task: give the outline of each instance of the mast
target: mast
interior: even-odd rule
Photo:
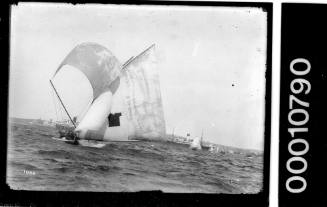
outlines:
[[[133,60],[134,60],[140,57],[141,56],[151,48],[155,46],[155,44],[153,44],[150,46],[138,55],[135,57],[134,56],[132,57],[127,61],[123,64],[123,69],[129,65],[132,61]]]
[[[60,102],[69,118],[72,123],[75,129],[76,127],[76,126],[74,122],[68,112],[59,95],[52,82],[51,79],[49,80],[51,85],[55,92]]]
[[[202,145],[203,133],[203,128],[202,130],[200,142],[200,145]]]
[[[134,58],[134,56],[133,56],[125,62],[122,66],[122,68],[125,68],[127,64],[128,65]]]

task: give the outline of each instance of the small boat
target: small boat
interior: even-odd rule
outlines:
[[[201,142],[202,138],[203,137],[195,137],[190,145],[190,149],[195,150],[202,150]]]
[[[190,149],[195,150],[202,150],[209,151],[210,147],[211,146],[204,146],[203,143],[203,131],[202,129],[201,137],[197,137],[193,139],[192,143],[190,145]]]

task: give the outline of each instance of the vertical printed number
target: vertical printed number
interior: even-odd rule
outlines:
[[[292,61],[290,65],[290,69],[293,74],[298,76],[302,76],[308,74],[311,69],[311,65],[309,61],[303,58],[297,58]],[[306,69],[304,70],[299,70],[295,68],[294,69],[295,64],[299,64],[301,65],[305,64],[306,65]]]
[[[298,94],[301,93],[306,87],[305,94],[308,94],[309,93],[311,89],[311,85],[310,82],[302,78],[297,78],[292,81],[290,86],[291,90],[294,94]],[[301,87],[298,89],[295,88],[296,84],[297,85]]]
[[[289,123],[290,123],[295,126],[301,126],[307,123],[309,119],[309,115],[307,111],[303,109],[294,109],[290,111],[288,115],[288,119]],[[304,115],[304,119],[302,120],[294,120],[294,114],[301,115],[299,114]]]
[[[300,106],[309,107],[309,103],[304,101],[302,101],[294,96],[295,95],[290,95],[289,98],[289,109],[293,109],[293,104],[294,102],[300,105]]]
[[[301,193],[306,189],[307,185],[306,179],[302,175],[307,169],[308,165],[307,160],[302,157],[309,151],[309,143],[303,138],[303,134],[308,132],[308,128],[304,126],[309,122],[309,114],[307,110],[309,107],[309,102],[304,101],[295,96],[301,94],[305,95],[309,94],[311,90],[311,86],[310,82],[303,77],[308,74],[311,70],[311,66],[310,62],[306,59],[302,58],[298,58],[293,60],[290,64],[290,70],[292,74],[296,76],[290,83],[290,89],[291,93],[289,96],[289,104],[288,123],[294,127],[287,128],[292,140],[288,143],[288,151],[291,156],[286,163],[286,167],[287,171],[293,175],[289,177],[286,181],[286,188],[288,192],[295,193]],[[301,167],[294,168],[294,164],[300,165]],[[301,137],[297,136],[301,135]]]
[[[289,192],[294,193],[299,193],[303,192],[306,188],[307,187],[307,183],[305,179],[303,177],[299,176],[293,176],[289,178],[288,178],[286,182],[286,188]],[[295,182],[295,181],[300,182],[301,182],[302,185],[301,188],[294,188],[290,186],[290,183]]]
[[[288,151],[294,156],[301,156],[307,153],[309,149],[309,145],[307,141],[305,139],[299,138],[298,139],[294,139],[289,143],[288,147]],[[301,144],[305,147],[304,148],[303,150],[295,151],[293,148],[294,145],[298,144],[297,145]]]

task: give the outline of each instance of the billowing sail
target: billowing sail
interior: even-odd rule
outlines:
[[[128,62],[123,69],[121,74],[119,87],[116,92],[112,97],[110,113],[103,126],[96,132],[95,127],[93,127],[92,133],[86,136],[86,138],[100,139],[111,141],[144,140],[158,140],[165,139],[165,123],[161,95],[159,77],[157,69],[157,63],[154,44],[152,46]],[[93,124],[92,118],[89,125]]]
[[[161,96],[159,76],[157,69],[157,61],[155,53],[155,45],[153,45],[136,57],[124,68],[125,78],[121,80],[126,84],[127,91],[126,98],[128,118],[132,123],[135,132],[134,137],[140,139],[163,139],[166,131],[165,126],[164,115]]]
[[[93,88],[93,102],[83,118],[75,130],[79,139],[85,139],[115,141],[126,141],[134,139],[149,139],[153,140],[164,139],[165,131],[165,124],[161,96],[159,78],[156,59],[153,45],[136,57],[126,63],[123,68],[116,58],[105,47],[92,43],[86,43],[76,46],[65,59],[56,72],[57,73],[63,65],[67,64],[75,67],[83,72],[90,82]]]
[[[76,46],[66,57],[60,65],[53,76],[54,77],[60,70],[64,65],[70,65],[78,69],[85,74],[85,75],[90,82],[93,89],[93,98],[94,100],[98,97],[103,93],[111,89],[111,91],[114,84],[112,84],[117,78],[121,72],[122,66],[117,59],[109,50],[102,46],[96,43],[83,43]],[[111,92],[114,93],[114,91]]]

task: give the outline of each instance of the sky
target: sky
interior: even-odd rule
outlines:
[[[20,3],[11,7],[9,103],[9,117],[53,119],[57,118],[55,107],[56,102],[53,91],[50,87],[49,80],[65,56],[77,45],[84,42],[95,42],[107,47],[122,64],[131,57],[137,55],[155,42],[158,61],[158,67],[166,126],[166,132],[184,136],[189,133],[193,136],[200,136],[203,129],[203,139],[214,143],[243,148],[263,150],[264,142],[266,49],[267,35],[267,13],[260,8],[240,7],[145,6],[127,5],[99,5],[95,4],[77,5],[53,3]],[[92,98],[92,90],[86,78],[75,68],[67,66],[55,77],[54,84],[71,114],[77,114],[86,109]]]

